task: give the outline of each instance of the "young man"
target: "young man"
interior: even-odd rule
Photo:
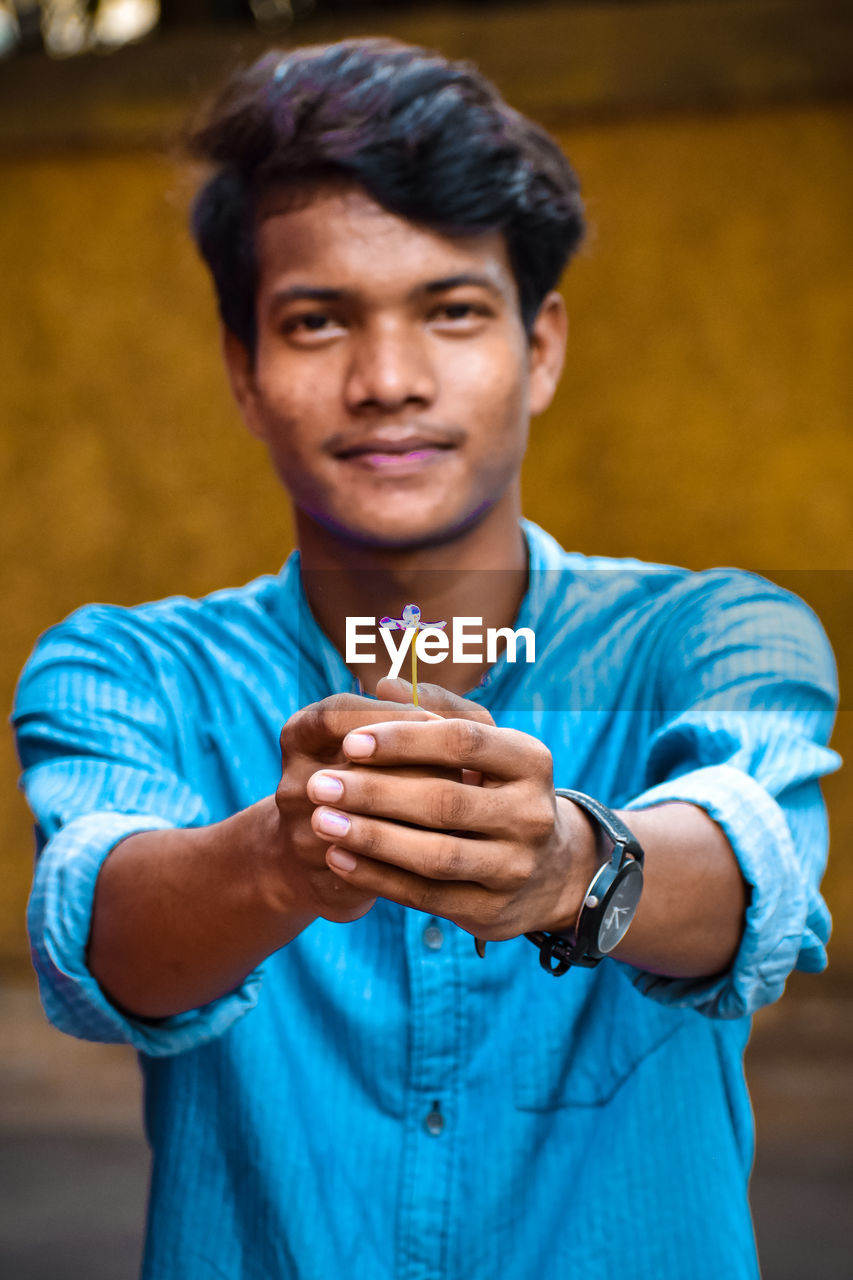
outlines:
[[[145,1276],[201,1280],[452,1278],[525,1280],[550,1268],[624,1280],[757,1275],[746,1193],[753,1134],[741,1063],[752,1011],[779,995],[791,968],[822,968],[829,921],[817,890],[827,846],[818,778],[837,764],[827,746],[835,695],[833,662],[819,626],[801,603],[751,575],[686,571],[570,555],[520,515],[519,474],[530,418],[548,406],[560,373],[566,330],[557,281],[583,230],[576,179],[552,139],[507,107],[477,72],[421,50],[370,40],[269,55],[229,83],[193,143],[213,169],[194,206],[194,232],[216,281],[231,385],[248,428],[263,440],[294,505],[300,549],[277,575],[197,601],[176,598],[132,609],[84,608],[42,639],[21,680],[14,712],[26,788],[44,838],[29,917],[45,1007],[57,1025],[81,1037],[131,1042],[141,1053],[154,1162]],[[410,602],[459,636],[463,618],[535,635],[535,660],[451,651],[420,699],[347,644],[352,621],[395,616]]]

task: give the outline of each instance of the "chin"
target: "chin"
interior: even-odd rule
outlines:
[[[351,512],[346,520],[338,520],[326,513],[306,512],[312,520],[321,525],[337,538],[350,545],[380,551],[414,552],[451,543],[480,522],[491,508],[490,502],[464,515],[414,519],[372,521],[370,525],[353,522]]]

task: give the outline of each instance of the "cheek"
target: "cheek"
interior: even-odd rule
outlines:
[[[514,436],[521,428],[526,427],[528,398],[527,348],[522,349],[515,343],[506,341],[494,346],[464,349],[446,370],[443,386],[450,410],[454,406],[478,433],[488,429],[493,443],[507,435]]]
[[[328,431],[329,413],[324,407],[323,388],[328,383],[321,377],[299,377],[301,371],[285,369],[259,382],[259,406],[265,423],[268,442],[276,457],[282,460],[286,458],[298,459],[306,453],[310,445],[323,438],[325,424]]]
[[[322,428],[310,414],[310,408],[317,410],[316,396],[312,407],[289,394],[286,399],[280,395],[262,395],[260,405],[264,432],[263,439],[271,462],[280,479],[290,491],[300,491],[310,484],[310,474],[317,464],[317,459],[311,457],[310,443],[322,437]]]

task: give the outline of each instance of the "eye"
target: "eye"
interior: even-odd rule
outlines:
[[[344,330],[345,326],[340,318],[328,312],[316,310],[290,315],[283,321],[282,330],[286,336],[303,343],[313,343],[337,336]]]
[[[299,318],[297,324],[309,331],[315,332],[321,330],[327,326],[329,322],[329,317],[323,313],[313,312]]]
[[[460,302],[446,304],[442,309],[447,318],[452,319],[462,319],[471,315],[475,310],[472,304]]]
[[[493,314],[490,308],[483,304],[470,301],[448,301],[435,308],[431,315],[433,322],[445,328],[466,332],[481,327],[485,320]]]

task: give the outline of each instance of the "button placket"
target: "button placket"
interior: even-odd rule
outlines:
[[[396,1265],[397,1280],[436,1280],[446,1276],[452,1234],[452,1187],[459,1154],[453,1120],[456,1110],[463,1021],[461,1014],[461,945],[452,926],[433,916],[418,915],[412,911],[406,920],[406,944],[410,989],[410,1070],[404,1143],[401,1166],[402,1182]]]

